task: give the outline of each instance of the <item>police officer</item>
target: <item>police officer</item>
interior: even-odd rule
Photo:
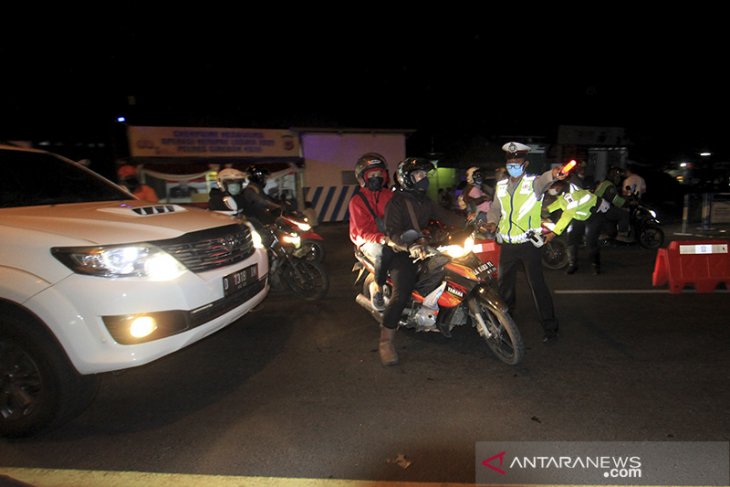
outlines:
[[[595,195],[609,202],[612,205],[606,213],[605,219],[614,225],[618,225],[618,234],[615,240],[626,242],[630,242],[629,232],[630,228],[630,216],[627,207],[627,200],[622,197],[621,189],[619,187],[623,179],[624,174],[621,168],[613,166],[607,170],[606,177],[596,188]]]
[[[610,204],[589,191],[584,189],[574,189],[570,192],[568,181],[557,181],[550,188],[548,192],[559,197],[546,209],[551,213],[562,209],[561,216],[551,233],[546,235],[546,240],[550,241],[556,235],[560,235],[571,223],[580,222],[585,224],[579,227],[585,231],[586,243],[595,276],[600,274],[600,248],[598,239],[606,211],[610,208]],[[569,259],[568,275],[577,272],[577,259],[578,249],[582,242],[583,232],[577,232],[572,227],[569,231],[567,251]]]
[[[561,173],[557,167],[547,171],[539,176],[527,174],[529,146],[518,142],[507,142],[502,148],[506,155],[506,169],[509,177],[498,182],[496,186],[495,196],[487,216],[487,230],[497,233],[498,238],[502,241],[499,263],[499,287],[500,293],[512,313],[516,303],[516,285],[518,265],[523,265],[544,332],[543,342],[551,342],[557,338],[559,325],[554,310],[553,300],[544,278],[541,249],[532,244],[529,240],[530,233],[541,235],[541,215],[543,194],[556,179],[564,179],[568,176]]]
[[[429,186],[427,174],[436,167],[426,158],[406,158],[397,165],[396,176],[400,189],[396,191],[385,209],[385,228],[389,243],[395,251],[391,261],[390,274],[393,284],[393,293],[385,308],[379,343],[379,354],[383,365],[396,365],[399,359],[393,341],[400,318],[417,281],[418,267],[411,256],[426,257],[426,241],[406,242],[401,238],[406,230],[415,230],[419,232],[428,225],[429,220],[436,219],[448,225],[463,227],[465,222],[462,216],[444,209],[425,194]],[[441,329],[443,336],[450,336],[448,329]]]

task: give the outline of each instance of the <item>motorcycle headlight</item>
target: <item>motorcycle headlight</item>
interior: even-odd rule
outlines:
[[[295,248],[299,247],[301,243],[301,239],[299,235],[297,234],[283,234],[281,239],[283,243],[288,244],[292,244]]]
[[[462,257],[472,251],[474,244],[474,239],[471,237],[467,237],[462,245],[450,245],[439,247],[438,250],[443,253],[453,258],[458,258]]]
[[[292,221],[301,231],[306,232],[310,231],[312,227],[309,223],[305,222],[297,221],[292,220]]]
[[[174,280],[187,270],[183,265],[169,254],[155,246],[142,244],[129,245],[108,247],[60,248],[52,248],[52,255],[74,272],[82,274],[108,278],[137,277],[144,277],[156,281]]]

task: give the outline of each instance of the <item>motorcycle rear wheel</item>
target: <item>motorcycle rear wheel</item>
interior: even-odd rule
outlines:
[[[544,245],[542,249],[542,262],[545,267],[552,270],[558,270],[568,266],[568,259],[567,244],[561,239],[553,239],[553,240]]]
[[[508,312],[500,310],[493,306],[485,299],[481,297],[476,297],[479,316],[475,316],[470,310],[470,318],[473,325],[492,351],[501,361],[510,365],[516,365],[521,361],[524,355],[524,344],[518,328]]]
[[[321,263],[314,261],[310,261],[303,259],[291,259],[290,264],[285,266],[282,270],[282,279],[297,296],[309,301],[319,300],[327,294],[329,286],[329,281],[327,273]]]
[[[642,247],[647,249],[654,250],[662,247],[665,237],[663,230],[655,225],[646,225],[639,235],[639,242]]]

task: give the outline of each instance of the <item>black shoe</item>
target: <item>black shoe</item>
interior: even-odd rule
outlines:
[[[566,274],[571,275],[575,273],[578,269],[576,265],[569,265],[566,271]]]
[[[543,343],[546,344],[553,344],[558,340],[559,336],[559,335],[558,331],[549,331],[551,332],[546,332],[543,338]]]

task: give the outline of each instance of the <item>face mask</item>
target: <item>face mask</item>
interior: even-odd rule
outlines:
[[[371,190],[372,191],[379,191],[382,189],[384,180],[382,177],[372,177],[367,179],[366,185],[367,189]]]
[[[475,185],[481,185],[483,181],[484,180],[480,177],[475,177],[473,180]]]
[[[516,166],[511,165],[507,165],[507,171],[510,176],[516,178],[522,176],[523,172],[523,167],[522,165]]]
[[[424,178],[417,182],[413,185],[414,190],[424,192],[428,190],[429,184],[429,179],[425,177]]]
[[[239,194],[241,191],[241,184],[239,183],[230,183],[228,184],[227,185],[227,189],[228,193],[234,196]]]

